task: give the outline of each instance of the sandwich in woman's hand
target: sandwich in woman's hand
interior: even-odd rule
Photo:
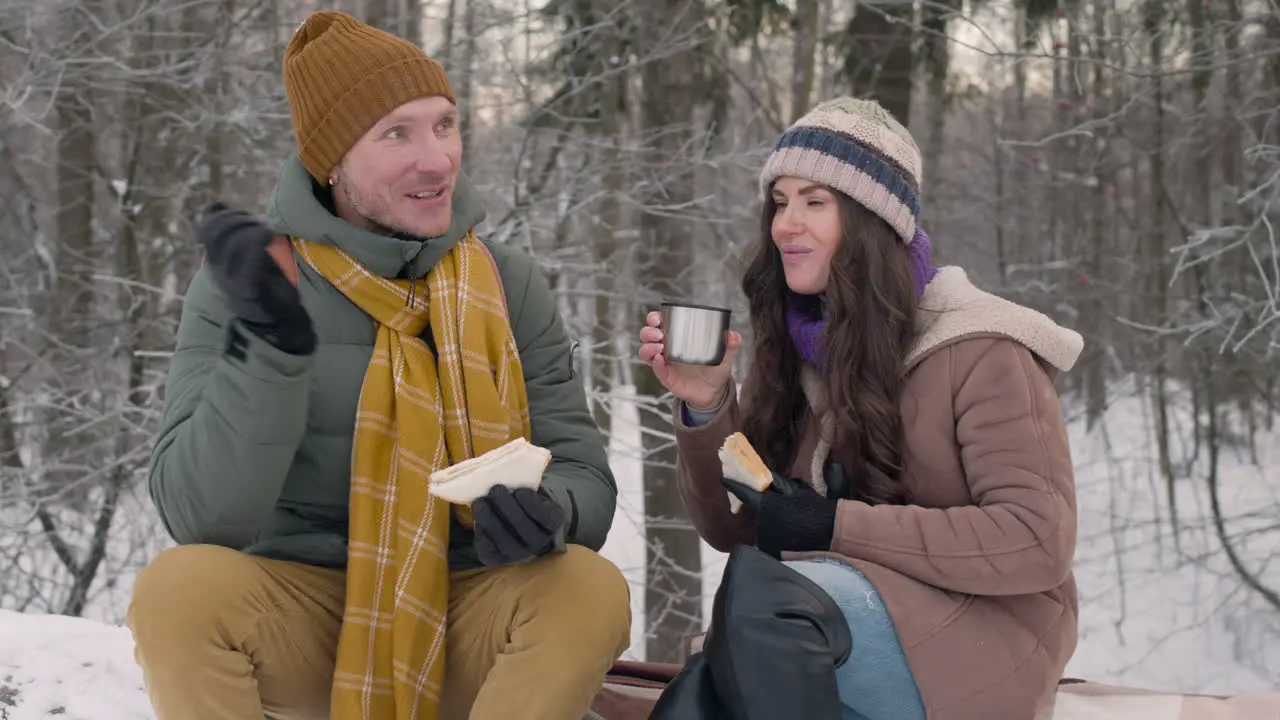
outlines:
[[[725,477],[743,484],[760,492],[765,491],[773,481],[772,473],[742,433],[736,432],[728,437],[718,452],[722,465],[722,472]],[[731,513],[736,514],[740,511],[742,503],[733,493],[728,493]]]
[[[520,488],[537,489],[540,485],[543,473],[551,459],[550,451],[532,444],[521,437],[486,453],[432,473],[429,479],[429,492],[434,495],[451,503],[465,505],[487,494],[494,485],[502,485],[512,490]]]

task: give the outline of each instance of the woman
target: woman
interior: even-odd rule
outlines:
[[[762,236],[743,279],[756,343],[740,402],[730,368],[742,336],[729,331],[725,361],[716,368],[667,364],[658,313],[648,315],[639,354],[677,400],[678,486],[696,529],[715,549],[733,551],[718,595],[706,647],[671,688],[662,706],[696,685],[736,717],[760,717],[790,709],[788,715],[872,720],[1030,719],[1049,701],[1077,642],[1077,598],[1071,567],[1076,535],[1073,477],[1067,436],[1053,380],[1075,363],[1082,338],[1040,314],[977,289],[959,267],[933,268],[928,237],[918,230],[920,154],[909,132],[873,101],[842,98],[820,104],[782,135],[762,171]],[[723,478],[717,450],[732,432],[742,431],[776,475],[763,494]],[[731,513],[727,489],[745,504]]]

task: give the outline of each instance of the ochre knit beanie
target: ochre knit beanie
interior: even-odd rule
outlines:
[[[851,197],[885,220],[907,244],[914,244],[920,212],[920,190],[921,154],[909,131],[876,101],[842,97],[820,103],[799,119],[780,136],[760,175],[760,190],[767,196],[774,181],[781,176],[799,176],[827,185]]]
[[[362,135],[383,116],[408,101],[429,96],[443,96],[456,103],[454,91],[442,67],[413,43],[364,23],[347,14],[335,11],[322,11],[311,14],[296,31],[285,52],[283,62],[285,88],[301,162],[318,183],[327,184],[330,173]]]

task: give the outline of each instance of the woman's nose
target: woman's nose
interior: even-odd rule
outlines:
[[[778,208],[775,214],[773,226],[775,232],[781,235],[790,237],[798,234],[801,230],[801,226],[796,220],[790,206]]]

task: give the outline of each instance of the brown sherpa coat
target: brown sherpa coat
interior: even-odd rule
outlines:
[[[1028,720],[1052,698],[1056,684],[1077,644],[1077,595],[1072,570],[1076,533],[1076,506],[1068,438],[1053,381],[1058,371],[1070,370],[1082,348],[1081,338],[1043,315],[975,288],[960,267],[945,267],[929,285],[921,301],[916,340],[907,360],[907,380],[900,403],[905,433],[905,481],[915,497],[911,506],[874,506],[842,499],[829,553],[785,554],[788,560],[823,554],[855,565],[876,586],[894,622],[931,720]],[[741,412],[735,393],[709,424],[688,428],[675,412],[679,487],[695,527],[711,545],[723,551],[754,540],[754,520],[747,510],[731,515],[716,452],[727,436],[740,428]],[[803,385],[810,407],[793,467],[778,468],[823,490],[819,469],[829,457],[855,468],[858,460],[829,445],[822,385],[807,374]]]

